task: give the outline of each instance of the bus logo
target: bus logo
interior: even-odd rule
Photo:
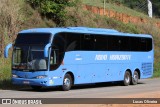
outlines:
[[[110,55],[109,57],[106,55],[96,55],[95,58],[95,60],[131,60],[131,55]]]
[[[107,60],[107,55],[96,55],[95,58],[95,60]]]

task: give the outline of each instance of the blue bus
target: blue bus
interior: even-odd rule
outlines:
[[[8,52],[11,47],[13,47],[12,58],[12,83],[19,85],[30,85],[34,89],[39,89],[42,87],[57,86],[61,86],[64,91],[70,90],[73,85],[82,84],[97,83],[106,82],[121,81],[123,85],[127,86],[131,84],[136,85],[139,79],[152,77],[153,73],[153,66],[154,58],[153,39],[151,35],[145,34],[133,34],[120,32],[116,30],[112,29],[97,28],[79,27],[68,27],[64,28],[37,28],[25,30],[19,32],[15,41],[14,44],[9,44],[6,46],[4,54],[7,59],[8,55]]]

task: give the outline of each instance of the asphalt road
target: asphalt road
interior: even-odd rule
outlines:
[[[17,90],[0,90],[0,98],[123,98],[121,97],[125,98],[125,96],[130,96],[130,95],[146,93],[155,92],[160,93],[160,78],[155,78],[157,79],[147,79],[141,80],[140,79],[139,84],[136,85],[122,86],[116,83],[109,83],[94,85],[95,84],[90,85],[86,85],[73,87],[70,91],[60,91],[60,89],[58,88],[44,88],[39,91],[35,91],[30,88],[21,88]]]

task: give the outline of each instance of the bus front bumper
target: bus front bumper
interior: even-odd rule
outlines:
[[[29,85],[42,86],[55,86],[54,83],[54,81],[52,80],[47,79],[49,78],[41,79],[33,79],[19,78],[12,78],[12,83],[18,85]]]

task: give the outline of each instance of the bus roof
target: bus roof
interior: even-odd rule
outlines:
[[[125,36],[129,36],[142,37],[147,37],[152,38],[152,36],[148,34],[136,34],[128,33],[120,32],[116,30],[112,29],[98,28],[81,27],[72,27],[60,28],[56,27],[58,28],[36,28],[25,30],[20,31],[19,33],[50,33],[54,35],[54,34],[62,32],[77,33],[93,34],[96,34],[109,35]]]

